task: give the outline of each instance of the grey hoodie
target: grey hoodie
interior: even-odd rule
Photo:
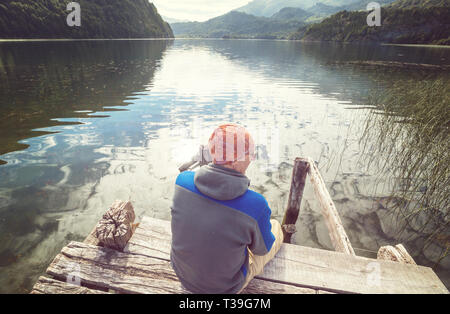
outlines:
[[[271,231],[270,217],[271,212],[267,202],[262,195],[248,189],[250,181],[246,176],[236,171],[216,165],[210,164],[199,169],[196,173],[188,171],[182,173],[177,177],[172,207],[172,240],[171,259],[173,268],[183,285],[189,290],[196,293],[235,293],[240,290],[244,282],[248,266],[248,258],[247,247],[256,255],[264,255],[269,251],[274,241],[274,237]]]

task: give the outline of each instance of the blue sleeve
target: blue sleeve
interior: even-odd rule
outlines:
[[[270,221],[271,211],[266,201],[265,200],[263,207],[259,216],[257,220],[256,229],[254,232],[251,245],[249,247],[253,254],[258,255],[263,255],[267,254],[270,250],[275,240],[275,238],[271,230],[272,226]]]

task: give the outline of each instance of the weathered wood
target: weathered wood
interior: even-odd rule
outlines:
[[[255,278],[266,281],[268,280],[281,283],[334,292],[361,293],[449,293],[445,287],[430,267],[402,264],[389,261],[377,260],[329,251],[289,244],[283,244],[280,250],[272,261],[264,268],[264,272]],[[128,245],[124,250],[131,253],[145,254],[149,256],[157,256],[162,259],[169,260],[171,235],[170,222],[147,217],[144,217],[136,231],[135,235],[139,235],[139,241],[134,240],[135,236],[131,238]],[[374,274],[373,269],[379,269],[380,275],[380,285],[371,284]],[[146,244],[145,239],[153,238],[152,246]]]
[[[300,208],[304,190],[307,173],[308,173],[309,165],[308,161],[300,158],[296,158],[294,164],[288,201],[288,206],[284,216],[282,224],[283,228],[284,240],[285,243],[290,243],[292,234],[295,230],[295,224],[298,218]]]
[[[394,261],[406,264],[412,264],[416,265],[415,261],[414,260],[409,254],[402,244],[399,244],[394,247],[392,246],[384,246],[380,248],[377,254],[377,259]]]
[[[292,285],[285,284],[279,283],[258,279],[253,279],[245,289],[240,294],[318,294],[317,290],[309,288],[299,287]]]
[[[356,255],[343,226],[337,210],[315,163],[312,159],[306,158],[309,164],[309,172],[311,181],[317,198],[321,206],[323,216],[324,216],[326,225],[327,225],[332,243],[336,251],[352,255]]]
[[[170,265],[169,261],[137,254],[124,253],[102,247],[94,246],[84,243],[72,242],[66,246],[47,269],[47,273],[61,280],[73,275],[76,268],[76,275],[82,284],[114,290],[123,293],[190,293],[182,287]],[[254,279],[242,293],[247,294],[283,293],[302,294],[312,294],[317,293],[315,289],[304,288],[273,282]]]
[[[354,256],[347,254],[292,245],[284,244],[275,258],[267,264],[259,278],[274,280],[285,283],[300,284],[308,287],[335,292],[352,293],[388,293],[392,294],[405,293],[449,293],[431,268],[414,265],[409,265]]]
[[[321,290],[317,290],[317,294],[335,294],[335,293],[327,291]]]
[[[142,221],[127,245],[124,249],[124,252],[128,252],[134,254],[140,254],[165,260],[170,262],[171,236],[170,223],[166,221],[147,217],[143,217]],[[257,294],[280,293],[296,294],[315,293],[309,289],[294,286],[256,279],[253,279],[247,287],[243,290],[242,294]]]
[[[128,241],[131,237],[133,233],[133,223],[135,219],[135,214],[131,202],[127,201],[115,201],[113,204],[103,216],[101,220],[98,223],[95,230],[95,236],[103,246],[118,250],[123,250]]]
[[[84,243],[93,245],[98,246],[103,246],[103,245],[100,240],[96,237],[96,230],[97,224],[88,235],[83,242]],[[132,226],[133,233],[139,225],[139,223],[134,223]]]
[[[84,243],[72,242],[61,250],[61,252],[54,260],[48,268],[47,273],[58,279],[65,281],[67,277],[75,274],[82,284],[105,289],[111,289],[121,293],[153,293],[157,294],[166,293],[190,293],[182,287],[182,286],[172,269],[169,262],[140,255],[123,253],[118,251],[103,247],[94,246]]]
[[[107,294],[107,292],[96,290],[90,289],[85,287],[74,285],[69,283],[56,280],[41,276],[36,283],[33,288],[30,294]]]
[[[96,225],[85,239],[83,242],[87,244],[89,244],[97,246],[101,246],[100,240],[96,237]]]
[[[123,251],[135,254],[139,254],[162,259],[169,261],[170,260],[171,240],[171,226],[169,221],[160,220],[144,216],[139,226],[135,231],[134,235],[130,239]]]

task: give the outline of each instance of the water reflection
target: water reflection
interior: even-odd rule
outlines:
[[[383,244],[397,244],[392,225],[383,214],[383,198],[392,189],[388,181],[376,184],[376,169],[369,169],[360,158],[359,140],[368,110],[349,110],[345,108],[361,104],[368,91],[379,87],[379,81],[388,82],[389,77],[375,78],[370,72],[351,67],[337,67],[329,64],[333,59],[374,58],[388,52],[388,58],[398,54],[404,47],[328,46],[272,41],[249,41],[177,40],[172,44],[165,41],[81,42],[0,44],[1,79],[7,87],[0,87],[1,111],[3,122],[1,143],[8,153],[1,157],[9,163],[0,167],[0,292],[26,291],[68,240],[82,240],[114,199],[131,199],[139,217],[146,215],[164,219],[170,219],[169,207],[178,165],[187,160],[220,122],[233,121],[247,126],[258,143],[258,159],[249,170],[252,188],[264,194],[270,203],[274,217],[281,220],[284,213],[292,169],[290,165],[296,156],[309,156],[318,161],[351,240],[359,255],[370,255]],[[308,184],[294,242],[302,245],[332,249],[327,231]],[[17,144],[30,146],[25,150],[11,151],[23,148]],[[413,256],[415,247],[407,247]],[[92,118],[105,115],[109,118]]]
[[[123,100],[133,92],[141,90],[143,86],[150,83],[154,72],[169,41],[153,41],[150,45],[146,42],[133,41],[107,42],[41,42],[1,43],[0,48],[0,128],[2,135],[0,142],[0,155],[15,150],[26,148],[26,144],[16,142],[34,136],[39,136],[47,132],[34,129],[56,125],[72,123],[54,119],[69,118],[79,118],[91,116],[93,112],[104,112],[118,110],[104,107],[123,105]],[[96,114],[97,117],[105,114]]]
[[[73,226],[67,227],[60,221],[66,213],[75,212],[76,216],[83,210],[87,197],[94,192],[93,188],[108,168],[108,163],[95,161],[104,155],[94,151],[107,140],[117,138],[110,145],[122,142],[121,134],[126,125],[119,129],[95,117],[107,117],[122,110],[126,99],[132,98],[133,93],[144,89],[151,85],[153,77],[166,48],[171,45],[170,41],[122,41],[118,42],[50,42],[4,43],[0,44],[0,133],[0,154],[22,149],[28,149],[4,155],[4,160],[9,163],[0,169],[0,252],[1,292],[22,292],[30,287],[37,274],[43,271],[51,256],[55,254],[68,239],[80,239],[86,227],[78,228],[83,222],[76,221]],[[82,194],[79,199],[70,195],[73,189],[82,186],[86,194]],[[93,225],[88,222],[87,228]]]

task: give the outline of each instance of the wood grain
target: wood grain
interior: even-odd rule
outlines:
[[[83,285],[93,286],[105,289],[111,289],[121,293],[147,293],[152,294],[171,293],[190,293],[182,287],[182,286],[172,269],[169,262],[141,255],[129,254],[124,253],[104,247],[100,247],[78,242],[71,242],[64,248],[47,269],[47,273],[60,280],[65,281],[67,277],[75,273]]]
[[[288,201],[288,205],[282,222],[282,226],[288,226],[290,225],[295,226],[298,218],[305,185],[307,173],[308,175],[309,165],[308,161],[300,158],[296,158],[294,164]],[[291,241],[292,232],[287,231],[292,228],[285,227],[283,228],[284,242],[289,244]]]
[[[61,281],[56,280],[41,276],[36,283],[31,292],[31,294],[107,294],[107,292],[91,289],[84,287],[75,285]]]
[[[83,285],[95,286],[104,289],[109,289],[123,293],[149,293],[153,294],[168,293],[172,294],[185,293],[191,293],[182,287],[168,261],[138,254],[124,253],[102,247],[94,246],[84,243],[72,242],[64,248],[49,267],[47,273],[61,280],[65,280],[69,276],[74,274],[74,269],[77,268],[77,276]],[[273,282],[254,279],[242,293],[247,294],[285,293],[294,294],[317,294],[316,289],[304,288]]]
[[[309,176],[315,192],[315,194],[321,206],[323,216],[327,225],[332,243],[336,251],[352,255],[355,255],[355,253],[340,219],[338,212],[325,184],[315,163],[311,158],[305,158],[309,164]]]
[[[402,264],[389,261],[372,259],[335,252],[289,244],[284,244],[275,257],[265,268],[263,274],[259,275],[256,279],[267,280],[287,284],[334,292],[365,293],[449,293],[445,287],[430,267]],[[170,253],[170,245],[171,237],[170,222],[147,217],[144,217],[135,233],[124,250],[134,254],[142,254],[168,260]],[[379,266],[380,280],[379,287],[374,277]],[[154,239],[150,246],[146,240],[150,238]]]
[[[416,264],[414,260],[410,255],[402,244],[399,244],[394,247],[395,246],[384,246],[380,248],[377,254],[377,259],[394,261],[407,264]]]

